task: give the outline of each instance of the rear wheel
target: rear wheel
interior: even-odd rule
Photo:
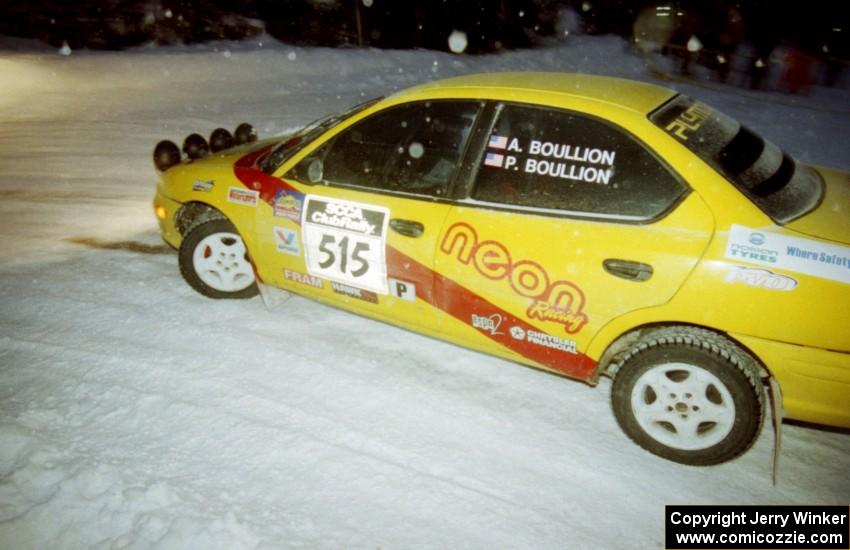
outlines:
[[[757,367],[749,355],[722,336],[707,330],[693,327],[667,327],[648,332],[625,353],[612,386],[612,403],[618,423],[627,435],[643,448],[666,459],[689,465],[714,465],[733,459],[746,451],[755,442],[763,422],[764,394]]]
[[[212,219],[192,226],[186,231],[179,250],[179,263],[182,276],[190,286],[203,295],[212,298],[249,298],[255,296],[258,292],[253,266],[248,258],[247,250],[241,237],[231,223],[225,219]]]

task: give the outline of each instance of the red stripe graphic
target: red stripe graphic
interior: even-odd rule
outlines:
[[[597,362],[582,353],[571,353],[532,343],[524,339],[516,339],[510,333],[510,327],[519,327],[527,335],[529,331],[546,332],[521,319],[516,317],[472,291],[432,270],[392,247],[387,246],[387,254],[389,277],[423,282],[417,285],[417,297],[454,317],[465,324],[470,324],[473,314],[484,316],[497,315],[501,317],[500,329],[502,333],[493,335],[486,331],[480,332],[501,345],[540,364],[571,377],[585,381],[589,381],[594,378]],[[432,287],[439,292],[431,292]]]
[[[482,329],[481,333],[501,345],[533,361],[573,378],[588,381],[594,377],[597,362],[582,353],[572,353],[529,342],[526,338],[518,339],[510,335],[510,328],[517,327],[527,334],[531,331],[548,334],[524,320],[516,317],[456,282],[436,272],[391,246],[387,246],[388,276],[416,284],[418,298],[443,311],[467,325],[471,323],[472,315],[489,316],[498,315],[501,320],[499,333],[493,334]],[[283,180],[265,173],[256,164],[271,148],[266,147],[250,153],[239,159],[234,166],[234,174],[247,188],[259,191],[261,200],[273,205],[277,191],[300,192]]]
[[[247,154],[235,162],[234,167],[234,175],[249,189],[260,191],[260,199],[272,205],[273,204],[278,191],[283,190],[290,192],[298,192],[296,189],[281,179],[268,174],[264,172],[256,165],[258,161],[270,152],[272,146],[270,145]]]

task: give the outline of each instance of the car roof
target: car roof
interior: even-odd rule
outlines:
[[[650,112],[677,94],[674,90],[642,82],[617,78],[584,74],[529,72],[502,72],[469,75],[431,82],[410,88],[394,95],[398,99],[433,97],[445,97],[455,91],[465,97],[476,91],[480,97],[490,99],[510,99],[520,93],[527,92],[560,95],[565,99],[572,98],[604,102],[645,114]]]

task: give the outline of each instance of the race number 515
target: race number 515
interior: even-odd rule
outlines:
[[[385,249],[386,227],[389,211],[382,207],[314,196],[307,196],[302,221],[304,245],[308,273],[334,281],[384,294],[388,293]]]

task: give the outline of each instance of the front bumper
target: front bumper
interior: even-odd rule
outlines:
[[[153,201],[153,207],[159,226],[162,237],[167,243],[178,250],[182,239],[182,237],[180,233],[175,226],[175,219],[177,211],[184,205],[163,195],[157,191]]]
[[[783,343],[740,335],[731,334],[760,358],[779,384],[782,392],[785,414],[788,418],[839,427],[850,428],[850,353],[827,350]]]

